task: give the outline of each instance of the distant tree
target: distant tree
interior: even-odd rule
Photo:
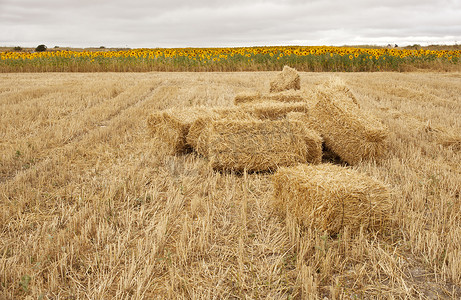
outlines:
[[[22,47],[18,46],[17,46],[12,49],[15,51],[21,51],[24,49]]]
[[[103,46],[98,47],[101,49],[105,49],[107,47]]]
[[[60,48],[59,46],[54,46],[55,49]]]
[[[38,45],[35,49],[36,52],[42,52],[47,50],[47,46],[42,44],[40,45]]]

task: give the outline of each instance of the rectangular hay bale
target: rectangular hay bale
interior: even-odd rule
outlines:
[[[316,105],[310,111],[309,119],[314,130],[318,131],[322,136],[325,142],[326,147],[336,154],[343,160],[352,165],[357,163],[363,160],[376,159],[380,158],[385,152],[387,148],[387,139],[389,132],[386,126],[382,124],[376,119],[362,111],[352,100],[345,100],[338,96],[338,91],[320,87],[317,92],[318,97]]]
[[[280,120],[276,121],[266,120],[250,120],[244,121],[222,120],[209,123],[206,129],[208,148],[208,154],[211,166],[215,169],[239,171],[259,171],[274,170],[281,166],[290,166],[302,163],[320,163],[322,154],[322,139],[316,132],[309,130],[299,121]]]
[[[343,227],[347,226],[353,231],[359,230],[361,226],[371,229],[379,229],[389,224],[392,205],[388,188],[382,183],[370,177],[351,169],[329,164],[322,164],[318,165],[300,165],[290,168],[280,168],[273,176],[272,181],[274,189],[273,200],[274,207],[279,211],[287,212],[297,220],[303,227],[313,228],[335,234],[339,232]]]

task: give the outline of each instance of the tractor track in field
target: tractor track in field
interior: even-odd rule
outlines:
[[[75,134],[68,139],[62,144],[58,146],[46,149],[44,154],[39,158],[26,170],[22,170],[22,167],[9,170],[10,171],[0,177],[0,186],[12,181],[16,178],[26,176],[28,174],[44,168],[48,164],[53,163],[53,155],[59,152],[64,153],[72,150],[74,146],[81,142],[86,138],[90,139],[92,135],[99,131],[103,130],[108,127],[110,127],[110,122],[114,119],[138,104],[152,97],[152,96],[158,88],[162,86],[160,82],[154,87],[156,88],[151,87],[136,101],[131,102],[109,113],[105,118],[100,120],[89,129],[86,127]],[[147,81],[138,84],[133,87],[129,88],[117,96],[122,96],[147,84],[151,83]],[[99,105],[107,106],[107,102],[113,99],[108,99],[108,100],[98,104]],[[108,124],[106,125],[100,125],[102,124]]]

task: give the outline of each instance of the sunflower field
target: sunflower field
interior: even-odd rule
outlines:
[[[64,50],[39,52],[24,52],[8,51],[0,52],[0,72],[99,72],[110,71],[115,72],[138,71],[142,72],[149,71],[267,71],[280,70],[285,65],[289,65],[300,71],[331,71],[335,72],[378,71],[403,71],[419,69],[460,70],[461,50],[430,50],[424,49],[416,50],[381,48],[376,49],[368,48],[316,46],[278,46],[274,47],[207,48],[168,48],[112,50],[108,49],[89,51]]]

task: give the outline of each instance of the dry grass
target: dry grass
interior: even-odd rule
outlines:
[[[153,110],[202,106],[230,106],[236,94],[248,90],[265,91],[268,78],[272,78],[278,73],[183,73],[4,74],[0,75],[0,299],[41,298],[45,299],[200,298],[230,299],[331,298],[411,298],[416,299],[461,298],[461,211],[460,207],[461,171],[461,153],[452,145],[444,146],[437,142],[440,135],[433,127],[456,133],[461,131],[461,75],[457,73],[374,73],[334,74],[344,80],[355,95],[363,111],[376,116],[389,128],[389,155],[380,162],[362,162],[354,166],[354,170],[380,180],[392,188],[392,215],[395,220],[395,230],[388,232],[342,231],[334,238],[318,230],[301,228],[294,218],[279,218],[270,203],[273,192],[270,174],[243,174],[239,176],[211,171],[206,159],[193,153],[177,156],[167,155],[162,143],[149,137],[146,121]],[[310,89],[332,76],[325,73],[300,73],[304,89]]]

